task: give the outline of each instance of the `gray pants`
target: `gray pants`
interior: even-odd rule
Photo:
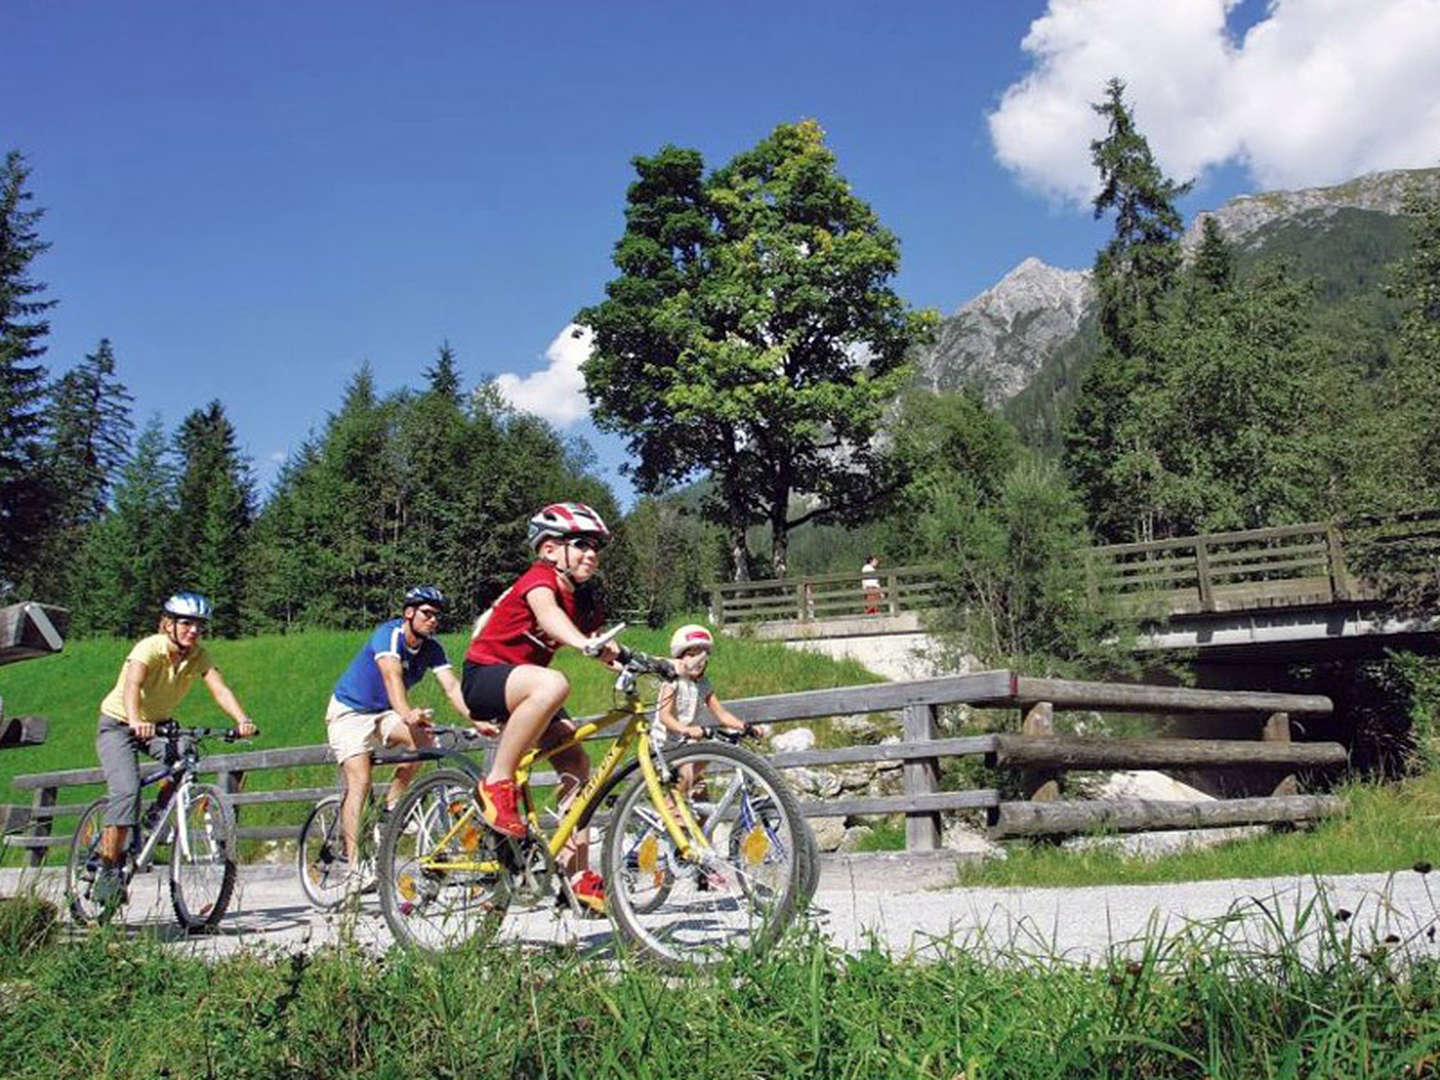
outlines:
[[[105,819],[106,826],[133,827],[139,819],[140,778],[137,753],[142,752],[156,761],[164,761],[167,741],[156,736],[145,742],[136,738],[128,725],[105,714],[100,714],[96,737],[96,750],[105,779],[109,798]]]

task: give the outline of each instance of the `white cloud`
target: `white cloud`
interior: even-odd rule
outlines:
[[[1238,0],[1051,0],[1045,14],[1034,21],[1020,46],[1034,59],[1032,71],[1007,89],[988,119],[996,157],[1028,186],[1062,200],[1087,201],[1098,184],[1089,153],[1089,140],[1103,135],[1103,121],[1090,109],[1113,74],[1127,82],[1127,98],[1165,173],[1182,181],[1229,160],[1243,163],[1262,187],[1304,187],[1336,182],[1373,170],[1430,166],[1440,159],[1440,0],[1273,0],[1263,18],[1237,43],[1226,30],[1226,16]]]
[[[496,376],[495,385],[505,399],[519,410],[537,415],[561,427],[567,426],[588,415],[589,405],[584,393],[584,380],[579,367],[590,355],[593,339],[592,330],[572,323],[568,325],[552,340],[545,353],[546,368],[525,376],[508,373]]]

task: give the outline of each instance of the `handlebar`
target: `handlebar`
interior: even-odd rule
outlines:
[[[626,627],[626,623],[620,622],[609,630],[591,638],[584,648],[585,655],[598,656],[609,643]]]
[[[743,730],[737,731],[728,727],[714,726],[706,729],[706,737],[735,744],[746,738],[758,740],[762,737],[756,725],[747,722]]]
[[[228,743],[259,737],[261,731],[257,728],[252,736],[241,736],[236,728],[212,728],[206,727],[186,728],[173,721],[161,721],[155,725],[155,736],[173,741],[185,738],[198,740],[206,738],[219,737]]]

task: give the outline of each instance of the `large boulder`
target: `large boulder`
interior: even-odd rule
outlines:
[[[814,733],[811,729],[803,727],[797,727],[774,734],[770,740],[775,753],[797,752],[811,749],[815,746],[816,740]]]
[[[846,835],[846,826],[844,817],[813,817],[808,819],[818,849],[823,852],[833,852],[839,848]]]

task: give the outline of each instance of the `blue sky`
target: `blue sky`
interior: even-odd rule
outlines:
[[[847,179],[903,242],[898,291],[913,303],[951,312],[1031,254],[1062,267],[1087,267],[1109,230],[1086,207],[1090,102],[1113,72],[1128,79],[1139,119],[1169,172],[1199,178],[1190,213],[1245,191],[1332,182],[1371,169],[1435,164],[1440,157],[1440,0],[1168,0],[941,3],[520,4],[331,2],[230,4],[6,0],[0,15],[0,148],[25,152],[49,250],[36,269],[55,300],[47,364],[59,374],[108,335],[141,419],[157,412],[169,428],[211,397],[223,400],[261,479],[338,405],[344,383],[368,359],[383,390],[416,383],[442,340],[454,345],[467,383],[497,374],[518,400],[595,443],[605,477],[624,495],[618,440],[597,437],[576,408],[571,317],[604,294],[633,157],[671,142],[700,149],[714,167],[785,122],[817,117]]]

